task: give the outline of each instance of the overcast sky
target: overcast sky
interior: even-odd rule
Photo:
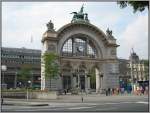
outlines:
[[[36,49],[41,49],[42,47],[41,41],[42,35],[46,30],[46,23],[51,19],[54,24],[56,30],[57,30],[64,25],[71,22],[72,16],[70,13],[75,11],[79,11],[83,3],[84,2],[2,2],[2,47],[15,47],[20,48],[22,47]],[[138,12],[134,14],[132,8],[128,7],[124,9],[120,9],[116,2],[85,2],[84,9],[85,12],[88,13],[90,23],[96,25],[100,29],[106,33],[106,29],[109,27],[113,32],[114,37],[117,39],[117,44],[121,45],[118,47],[117,52],[119,58],[124,58],[128,59],[132,46],[135,52],[139,55],[140,59],[148,59],[148,12],[147,8],[143,13]],[[33,37],[33,41],[31,44],[31,37]]]

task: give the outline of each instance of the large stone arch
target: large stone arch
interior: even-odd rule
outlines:
[[[75,23],[71,23],[73,24],[69,24],[64,26],[58,30],[58,40],[59,38],[58,45],[58,51],[57,49],[59,56],[60,54],[60,53],[64,43],[65,43],[65,41],[74,35],[78,35],[79,34],[88,36],[92,41],[93,39],[93,41],[95,45],[97,50],[98,50],[98,54],[99,58],[106,58],[106,55],[107,49],[105,45],[105,41],[108,40],[105,38],[107,38],[105,34],[100,30],[96,27],[90,24],[86,24],[78,23],[79,24]]]

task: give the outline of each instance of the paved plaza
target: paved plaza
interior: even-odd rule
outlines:
[[[142,95],[143,96],[129,95],[110,96],[100,95],[83,95],[83,103],[81,100],[82,95],[74,95],[76,96],[70,95],[62,95],[64,96],[60,96],[59,99],[55,100],[47,100],[33,99],[29,99],[28,101],[25,99],[5,99],[4,101],[4,105],[2,105],[2,111],[109,111],[107,112],[116,111],[120,111],[124,112],[129,111],[133,111],[137,112],[139,111],[144,112],[149,111],[149,106],[148,108],[149,103],[148,100],[148,96]]]

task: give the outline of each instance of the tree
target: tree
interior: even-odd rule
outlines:
[[[51,88],[51,79],[57,77],[59,73],[59,66],[57,60],[58,62],[58,56],[56,54],[52,53],[50,53],[46,52],[46,54],[45,52],[43,56],[42,56],[44,60],[45,70],[45,76],[46,78],[50,78],[50,90]]]
[[[131,6],[133,7],[133,12],[136,13],[138,11],[142,12],[143,11],[147,8],[149,9],[149,1],[119,1],[116,3],[120,5],[120,8],[124,8],[130,5]]]
[[[29,80],[31,80],[32,75],[31,77],[31,72],[32,68],[31,70],[31,65],[24,64],[23,66],[22,64],[20,71],[19,70],[17,79],[21,82],[26,86],[27,86],[28,79]]]
[[[90,78],[90,83],[91,81],[90,85],[91,83],[91,88],[95,89],[96,87],[96,78],[95,69],[93,68],[89,74],[91,75]]]

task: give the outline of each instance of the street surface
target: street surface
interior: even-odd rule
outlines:
[[[19,111],[17,112],[26,111],[42,111],[40,112],[47,111],[85,111],[83,112],[90,111],[96,111],[119,112],[117,111],[126,112],[148,112],[149,110],[149,105],[148,96],[135,96],[131,95],[117,96],[110,96],[92,95],[85,95],[83,96],[84,100],[82,103],[81,98],[81,96],[75,96],[63,95],[65,96],[61,96],[60,99],[56,100],[47,100],[31,99],[27,101],[28,100],[18,99],[5,99],[4,105],[2,105],[2,111]]]

